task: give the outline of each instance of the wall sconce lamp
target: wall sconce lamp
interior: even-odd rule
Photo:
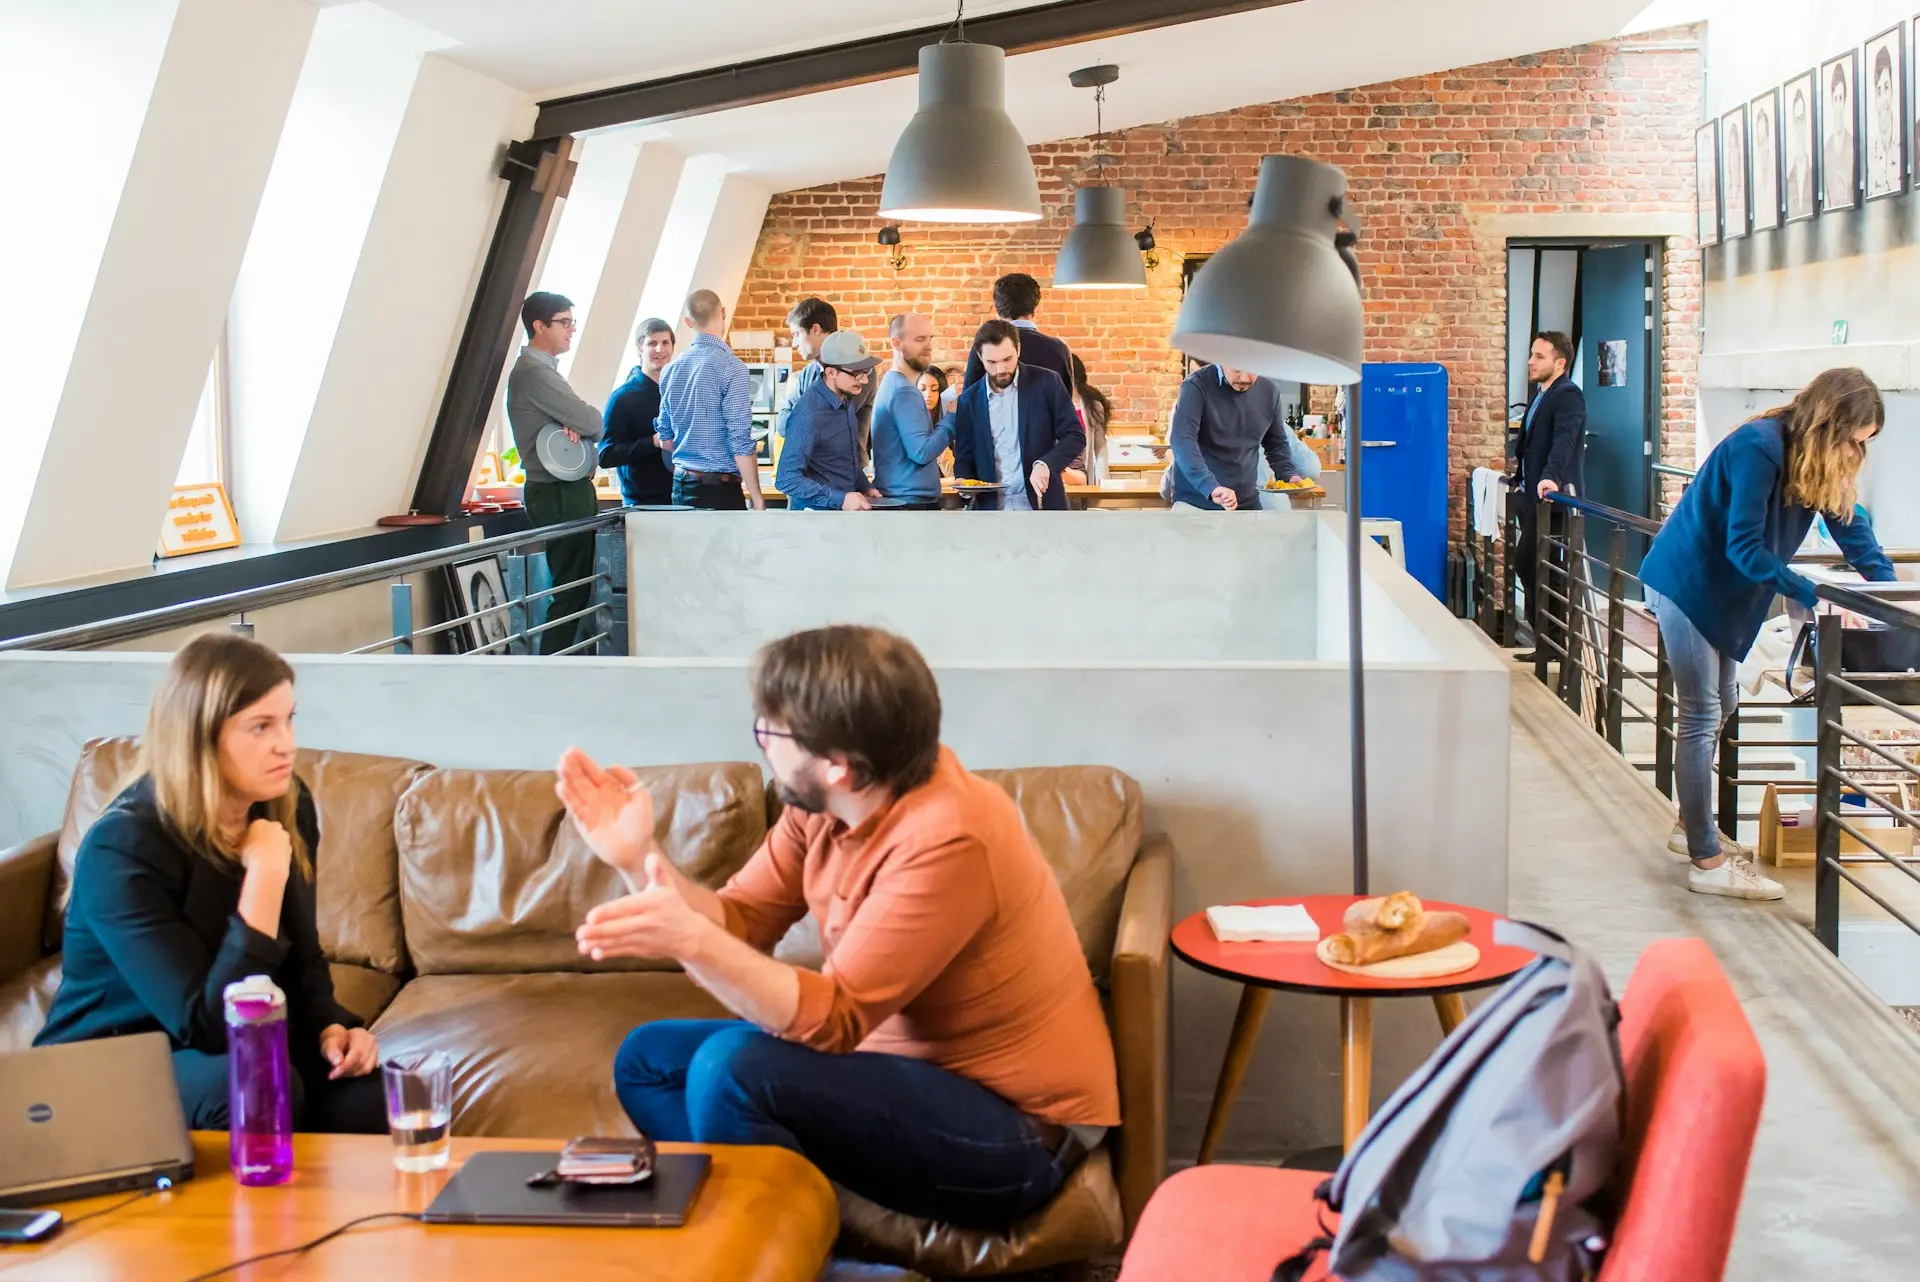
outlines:
[[[1134,239],[1139,250],[1144,256],[1144,265],[1149,271],[1159,267],[1159,257],[1156,251],[1156,243],[1151,224],[1134,234]]]
[[[891,250],[888,261],[893,270],[898,272],[904,269],[907,264],[907,259],[901,247],[901,236],[899,227],[891,224],[880,228],[876,238],[878,244]]]

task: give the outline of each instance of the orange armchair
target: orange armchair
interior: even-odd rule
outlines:
[[[1625,1198],[1599,1282],[1714,1282],[1724,1274],[1765,1090],[1765,1057],[1725,977],[1704,941],[1685,939],[1655,942],[1643,952],[1624,994],[1620,1034],[1627,1089],[1627,1119],[1618,1171]],[[1323,1173],[1214,1165],[1185,1170],[1164,1183],[1147,1205],[1125,1257],[1118,1282],[1166,1282],[1203,1277],[1215,1282],[1268,1282],[1275,1266],[1319,1232],[1312,1195]],[[1317,1264],[1308,1280],[1328,1276]]]

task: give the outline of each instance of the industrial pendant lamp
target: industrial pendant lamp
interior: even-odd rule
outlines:
[[[1172,338],[1174,348],[1208,360],[1271,377],[1313,384],[1349,385],[1359,379],[1362,347],[1362,313],[1351,231],[1341,232],[1341,223],[1356,225],[1345,203],[1345,175],[1333,166],[1293,156],[1268,156],[1260,166],[1248,228],[1205,262],[1191,283]]]
[[[1335,167],[1297,157],[1269,156],[1261,163],[1247,229],[1205,262],[1191,283],[1171,340],[1177,350],[1224,366],[1308,384],[1351,386],[1362,381],[1363,319],[1358,264],[1353,252],[1360,226],[1347,204],[1345,175]],[[1345,507],[1348,647],[1349,651],[1353,892],[1368,894],[1369,872],[1365,709],[1361,590],[1362,491],[1361,386],[1348,395]]]
[[[1108,63],[1071,72],[1070,81],[1076,88],[1094,87],[1096,112],[1095,157],[1101,182],[1076,189],[1074,223],[1057,258],[1052,283],[1057,287],[1097,289],[1144,289],[1147,283],[1140,247],[1125,221],[1125,189],[1105,184],[1106,152],[1104,142],[1103,110],[1105,87],[1118,79],[1119,68]]]
[[[920,48],[918,62],[918,110],[897,141],[886,170],[878,213],[884,219],[961,223],[1035,222],[1042,215],[1037,177],[1027,147],[1005,110],[1005,52],[998,47],[967,42],[964,36],[964,3],[960,4],[951,38]]]

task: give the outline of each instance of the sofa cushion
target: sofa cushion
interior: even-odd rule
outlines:
[[[976,771],[1006,790],[1020,808],[1026,828],[1050,866],[1062,890],[1095,982],[1105,987],[1128,874],[1142,846],[1143,822],[1141,788],[1130,776],[1110,767],[1072,766]]]
[[[589,908],[626,893],[620,875],[595,858],[564,813],[551,771],[436,769],[422,773],[399,803],[394,826],[399,840],[402,906],[410,955],[419,974],[534,973],[562,970],[671,969],[673,964],[636,958],[600,964],[579,955],[574,934]],[[765,835],[764,784],[759,766],[748,762],[646,767],[636,771],[655,799],[657,844],[682,873],[716,888],[744,864]]]
[[[313,797],[321,835],[316,892],[319,934],[324,952],[331,959],[401,974],[409,969],[399,903],[393,812],[400,796],[426,763],[377,755],[301,749],[295,767]],[[83,748],[70,791],[58,845],[60,876],[55,932],[64,907],[79,844],[94,821],[135,776],[137,736],[90,740]]]
[[[61,978],[60,958],[55,956],[44,959],[0,986],[0,1053],[27,1049],[43,1026]]]
[[[1125,1235],[1120,1199],[1105,1146],[1090,1154],[1068,1178],[1059,1193],[1045,1208],[1003,1231],[965,1229],[892,1211],[836,1185],[843,1232],[838,1251],[936,1276],[987,1276],[1041,1269],[1051,1265],[1101,1255],[1120,1247]]]
[[[612,1063],[622,1039],[638,1024],[661,1018],[726,1018],[729,1013],[681,972],[511,975],[430,975],[409,981],[373,1027],[383,1057],[444,1050],[453,1058],[453,1127],[456,1134],[504,1137],[569,1137],[577,1135],[631,1135],[635,1133],[612,1089]]]
[[[370,968],[336,962],[329,965],[336,1000],[370,1026],[384,1011],[406,981],[398,976]]]

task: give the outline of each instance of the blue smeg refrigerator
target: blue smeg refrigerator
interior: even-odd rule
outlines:
[[[1362,517],[1396,519],[1401,525],[1406,570],[1444,602],[1448,525],[1448,376],[1445,367],[1436,363],[1371,363],[1363,365],[1361,388]]]

